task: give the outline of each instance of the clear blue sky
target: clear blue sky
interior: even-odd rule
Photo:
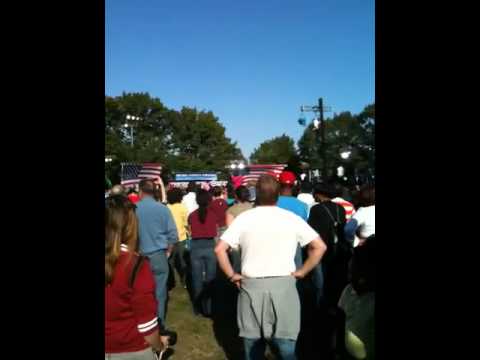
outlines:
[[[263,141],[285,133],[297,141],[304,130],[297,123],[300,105],[315,105],[319,97],[336,112],[347,111],[360,112],[365,105],[374,102],[375,84],[374,0],[116,0],[106,0],[106,76],[105,90],[107,95],[115,96],[125,92],[148,92],[155,97],[159,97],[167,107],[177,109],[186,106],[213,111],[226,128],[227,136],[237,141],[245,156],[249,156],[253,149]]]

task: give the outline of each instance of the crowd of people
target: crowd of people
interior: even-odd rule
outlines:
[[[212,301],[216,295],[214,289],[218,281],[229,282],[236,292],[238,336],[242,338],[245,360],[265,359],[265,352],[271,352],[281,359],[308,359],[307,354],[317,353],[332,359],[374,359],[375,245],[375,188],[369,185],[351,192],[340,184],[300,181],[291,171],[284,171],[278,179],[269,175],[262,175],[254,187],[215,187],[208,190],[191,181],[186,189],[172,188],[165,192],[152,179],[141,180],[138,194],[119,185],[112,186],[106,199],[105,281],[106,313],[105,317],[106,359],[159,359],[177,335],[167,327],[167,310],[169,282],[177,271],[180,284],[191,293],[193,315],[209,318],[213,316]]]

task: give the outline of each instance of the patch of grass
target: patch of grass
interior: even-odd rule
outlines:
[[[169,292],[170,296],[166,321],[168,328],[177,331],[178,335],[178,341],[174,348],[174,353],[168,359],[181,360],[220,360],[231,359],[226,354],[224,350],[219,344],[214,331],[217,319],[214,320],[194,315],[189,295],[186,289],[182,287],[177,278],[177,286]]]

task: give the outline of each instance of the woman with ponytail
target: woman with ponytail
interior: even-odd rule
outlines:
[[[211,300],[217,267],[217,261],[214,251],[215,245],[215,238],[218,233],[217,218],[215,214],[209,207],[212,200],[209,192],[201,188],[197,193],[196,200],[199,208],[189,215],[188,221],[191,231],[191,246],[190,253],[192,276],[192,289],[194,313],[197,315],[202,312],[204,316],[211,317]]]
[[[106,200],[105,227],[105,359],[154,360],[155,356],[154,352],[163,352],[168,346],[168,337],[160,336],[156,310],[157,306],[155,296],[155,282],[148,261],[137,254],[138,243],[137,230],[137,221],[135,213],[135,205],[126,197],[122,195],[113,195]]]

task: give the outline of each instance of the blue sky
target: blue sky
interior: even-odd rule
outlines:
[[[304,129],[297,124],[301,105],[315,105],[321,96],[334,112],[349,111],[359,113],[365,105],[374,102],[375,84],[374,0],[138,0],[106,0],[106,70],[105,89],[107,95],[115,96],[125,92],[147,92],[160,99],[167,107],[177,109],[186,106],[213,111],[226,128],[227,136],[237,141],[245,156],[249,155],[261,142],[284,133],[298,140]]]

